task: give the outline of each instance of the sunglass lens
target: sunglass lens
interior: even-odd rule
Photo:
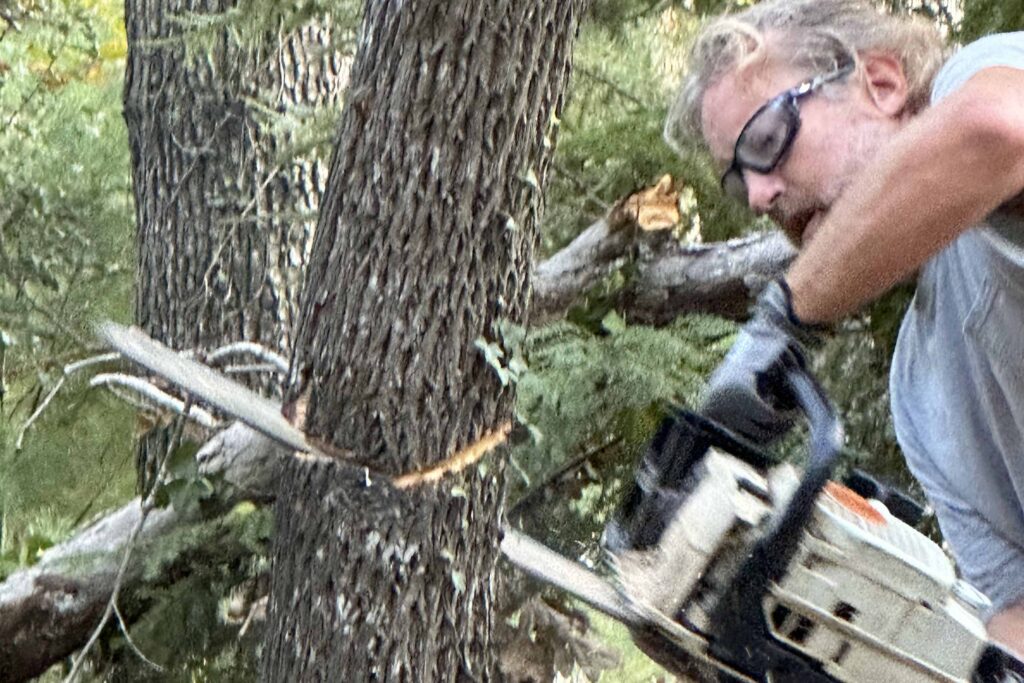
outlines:
[[[770,171],[784,154],[791,139],[791,132],[796,120],[791,108],[785,100],[771,102],[747,123],[736,147],[738,159],[743,166],[762,172]]]

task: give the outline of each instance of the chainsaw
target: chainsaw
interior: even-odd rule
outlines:
[[[958,577],[942,548],[910,525],[919,521],[922,510],[908,497],[856,471],[844,485],[830,480],[843,439],[837,414],[810,372],[794,364],[787,370],[786,385],[809,424],[809,456],[802,472],[790,464],[782,463],[713,422],[693,412],[678,411],[665,420],[644,453],[634,485],[602,537],[611,579],[557,554],[514,529],[507,528],[501,549],[517,566],[625,624],[642,650],[669,670],[690,679],[713,681],[895,683],[1024,681],[1024,663],[988,639],[979,614],[989,605],[985,596]]]
[[[1024,682],[1024,663],[988,639],[980,615],[987,605],[986,597],[957,576],[942,548],[913,527],[920,512],[908,498],[861,474],[841,485],[830,480],[841,450],[842,430],[835,411],[811,373],[794,365],[787,370],[786,385],[809,424],[808,459],[803,471],[774,458],[699,414],[679,410],[666,419],[646,449],[631,490],[603,536],[608,572],[600,573],[556,552],[512,527],[505,526],[500,549],[515,566],[625,624],[640,649],[667,669],[691,680],[753,683],[921,683],[944,682],[997,683]],[[311,448],[303,434],[283,418],[278,407],[199,363],[182,357],[135,330],[109,324],[100,331],[105,341],[125,356],[284,445],[304,452]]]

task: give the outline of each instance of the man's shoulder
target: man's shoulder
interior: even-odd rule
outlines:
[[[992,34],[978,39],[964,46],[952,54],[937,74],[932,88],[932,103],[936,102],[960,87],[974,75],[987,68],[998,67],[1007,67],[1024,69],[1024,31],[1006,33]]]

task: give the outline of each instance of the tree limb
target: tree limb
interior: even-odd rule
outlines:
[[[745,317],[751,301],[766,284],[783,273],[797,253],[781,232],[773,231],[739,239],[705,245],[684,245],[662,232],[653,242],[641,241],[635,275],[621,296],[619,306],[632,320],[652,324],[664,324],[683,313],[712,313],[732,318]],[[649,240],[650,232],[643,236]]]
[[[744,316],[752,298],[767,282],[781,274],[795,255],[796,251],[779,231],[759,233],[749,237],[707,244],[684,244],[675,239],[670,230],[642,230],[607,217],[594,223],[566,247],[538,265],[533,278],[534,296],[531,312],[531,324],[541,324],[561,317],[582,295],[612,273],[629,265],[632,271],[626,286],[616,294],[616,307],[632,321],[663,325],[682,313],[702,312],[737,318]]]
[[[124,548],[143,513],[137,498],[115,512],[104,517],[72,538],[47,550],[36,564],[13,574],[0,584],[0,681],[22,681],[41,674],[50,666],[83,646],[106,608],[113,590]],[[269,439],[241,424],[235,424],[209,441],[199,453],[200,471],[204,476],[222,475],[230,485],[217,502],[213,514],[226,512],[238,501],[246,499],[271,500],[274,492],[275,464],[284,452]],[[201,520],[195,515],[182,514],[170,506],[151,512],[140,530],[138,542],[142,548],[152,548],[174,531]],[[136,593],[142,588],[157,585],[166,579],[144,571],[141,563],[135,562],[126,570],[121,590],[124,595]],[[181,547],[180,557],[187,556],[191,548]]]

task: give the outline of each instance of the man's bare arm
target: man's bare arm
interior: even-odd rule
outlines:
[[[825,222],[791,267],[786,278],[792,290],[794,311],[800,319],[810,322],[829,322],[852,312],[908,276],[953,239],[1024,188],[1024,70],[1000,67],[982,70],[952,94],[911,121],[856,178],[831,211]]]
[[[989,637],[1013,652],[1019,658],[1024,658],[1024,603],[1018,603],[994,615],[986,625]]]

